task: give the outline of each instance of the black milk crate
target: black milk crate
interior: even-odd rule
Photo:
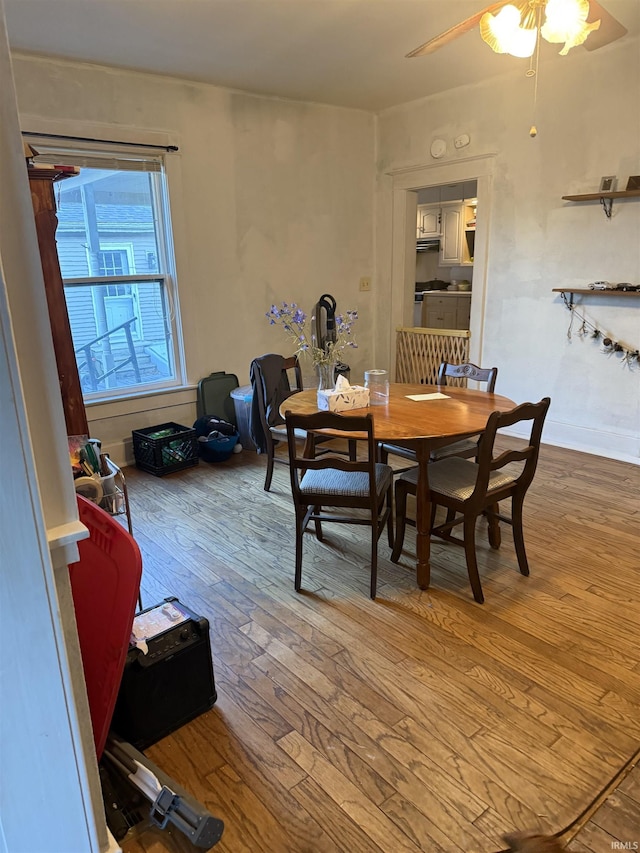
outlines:
[[[170,422],[164,424],[132,431],[133,447],[136,464],[138,468],[158,476],[178,471],[199,464],[198,443],[195,430],[175,423]]]

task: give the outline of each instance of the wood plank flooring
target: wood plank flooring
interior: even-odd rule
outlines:
[[[587,808],[640,746],[640,467],[543,445],[537,474],[525,503],[525,533],[531,577],[519,574],[510,529],[504,525],[501,550],[490,550],[484,529],[478,533],[479,564],[486,602],[478,606],[471,596],[462,549],[446,542],[433,544],[431,589],[422,592],[415,584],[415,534],[409,527],[400,563],[393,565],[384,534],[380,540],[378,599],[369,600],[368,528],[326,525],[324,543],[305,533],[302,594],[293,590],[294,540],[288,468],[276,465],[271,493],[263,492],[264,458],[248,452],[162,478],[126,468],[134,532],[143,554],[142,605],[152,606],[171,594],[209,620],[218,699],[214,708],[146,750],[149,757],[226,823],[219,853],[298,853],[427,851],[431,853],[493,853],[506,847],[502,836],[517,829],[551,834],[563,829]],[[640,842],[638,777],[628,776],[600,817],[589,830],[590,812],[566,839],[578,853],[611,851],[611,841]],[[193,848],[177,832],[137,827],[123,843],[125,853],[172,853]]]
[[[566,849],[576,853],[598,853],[611,850],[640,850],[640,766],[636,763],[618,784],[604,797],[602,802],[580,829]]]

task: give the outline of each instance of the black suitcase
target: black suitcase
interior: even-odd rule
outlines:
[[[193,613],[174,596],[140,612],[134,619],[133,635],[147,638],[130,644],[111,726],[113,732],[138,749],[143,750],[191,720],[213,707],[217,697],[214,679],[208,620]]]
[[[237,376],[223,371],[218,371],[199,381],[197,399],[197,417],[214,416],[237,426],[234,401],[230,393],[239,387]]]

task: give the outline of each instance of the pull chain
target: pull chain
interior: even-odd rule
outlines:
[[[525,75],[530,78],[533,77],[534,81],[533,116],[533,120],[530,129],[529,134],[531,138],[535,138],[537,134],[536,120],[537,114],[538,80],[540,41],[542,7],[538,6],[536,10],[536,46],[535,51],[530,60],[530,66]]]

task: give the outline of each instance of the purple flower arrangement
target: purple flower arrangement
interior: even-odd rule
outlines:
[[[315,317],[311,316],[311,331],[307,327],[308,315],[294,303],[289,304],[284,302],[279,306],[273,304],[266,315],[271,325],[281,325],[292,340],[295,347],[296,354],[308,356],[315,366],[326,365],[335,365],[340,361],[345,351],[349,348],[357,348],[357,344],[354,338],[353,327],[358,318],[357,311],[348,311],[335,316],[335,340],[327,340],[323,348],[318,341],[315,332]]]

